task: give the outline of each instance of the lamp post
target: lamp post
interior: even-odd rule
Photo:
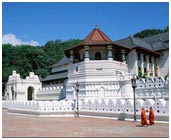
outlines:
[[[77,117],[79,117],[79,101],[78,97],[79,89],[79,85],[78,80],[76,84],[76,88],[77,100]]]
[[[136,82],[136,78],[134,74],[132,78],[133,79],[131,79],[133,91],[134,97],[134,121],[136,121],[136,110],[135,97],[135,89],[137,86]]]

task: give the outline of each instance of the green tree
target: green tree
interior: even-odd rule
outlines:
[[[39,46],[21,45],[12,46],[11,44],[3,44],[2,47],[2,87],[3,92],[1,93],[4,93],[5,86],[9,76],[12,72],[12,70],[16,70],[21,76],[21,78],[26,78],[24,77],[28,76],[29,72],[32,71],[36,74],[43,77],[44,76],[48,74],[48,66],[49,66],[59,61],[64,55],[64,50],[77,44],[81,42],[81,40],[77,39],[71,39],[67,41],[62,41],[58,39],[54,41],[49,41],[43,46]]]
[[[166,28],[162,29],[146,29],[139,32],[133,35],[134,37],[139,38],[143,38],[158,34],[165,33],[163,32],[168,32],[169,31],[169,27],[167,26]]]

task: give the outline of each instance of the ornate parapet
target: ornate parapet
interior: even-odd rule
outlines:
[[[168,77],[165,81],[163,77],[159,77],[155,78],[151,77],[147,77],[145,78],[141,78],[137,80],[137,89],[146,88],[154,88],[152,87],[157,88],[164,88],[162,87],[168,88],[169,84],[169,79]]]
[[[29,80],[27,79],[32,80],[39,80],[39,79],[38,75],[35,75],[34,72],[30,72],[29,74],[30,75],[26,77],[26,80]]]
[[[20,80],[20,74],[17,74],[15,70],[13,70],[12,73],[13,74],[9,76],[8,81],[10,82],[16,80]]]
[[[90,82],[82,83],[84,82],[79,82],[79,99],[84,99],[89,98],[100,99],[105,98],[103,99],[113,98],[117,98],[121,97],[121,90],[126,98],[126,93],[125,88],[123,88],[121,89],[119,81],[111,81],[105,82],[107,81],[102,81],[100,82]],[[76,99],[76,90],[74,89],[75,83],[71,84],[67,84],[66,87],[66,98],[69,99]],[[125,82],[123,87],[127,87],[126,85],[128,85]],[[121,80],[120,82],[122,82]]]
[[[7,108],[9,110],[16,110],[22,112],[22,111],[26,112],[41,114],[49,115],[54,114],[61,114],[62,111],[64,115],[65,114],[67,113],[72,114],[77,111],[76,106],[76,102],[73,100],[62,100],[60,101],[2,101],[2,106],[3,108]],[[134,101],[131,99],[96,99],[88,98],[84,100],[79,100],[79,110],[81,115],[84,111],[90,114],[93,113],[98,114],[103,116],[106,114],[110,115],[111,114],[118,114],[117,116],[121,114],[126,114],[132,116],[133,116],[134,112]],[[151,99],[141,100],[143,99],[137,99],[136,102],[136,111],[138,116],[140,116],[142,107],[144,107],[148,115],[149,108],[151,107],[154,109],[155,115],[156,116],[164,116],[168,117],[169,115],[169,100],[159,99],[155,100]]]
[[[143,78],[138,79],[137,82],[136,94],[136,98],[149,99],[147,98],[153,99],[164,98],[168,99],[169,97],[169,79],[168,77],[165,81],[163,77],[159,77],[155,78],[151,77],[146,77],[145,79]]]
[[[60,100],[60,98],[62,95],[63,93],[64,95],[63,91],[64,87],[63,84],[56,84],[52,85],[49,85],[45,86],[40,90],[38,92],[36,96],[36,99],[39,100]]]

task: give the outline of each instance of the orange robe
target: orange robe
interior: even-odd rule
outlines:
[[[146,111],[143,109],[142,108],[141,115],[141,125],[143,126],[144,125],[148,125],[147,119],[146,116]]]
[[[150,109],[149,114],[149,121],[150,125],[154,124],[154,113],[153,109]]]

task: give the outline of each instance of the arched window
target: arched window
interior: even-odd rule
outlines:
[[[95,60],[101,60],[101,53],[100,52],[96,52],[95,55]]]

